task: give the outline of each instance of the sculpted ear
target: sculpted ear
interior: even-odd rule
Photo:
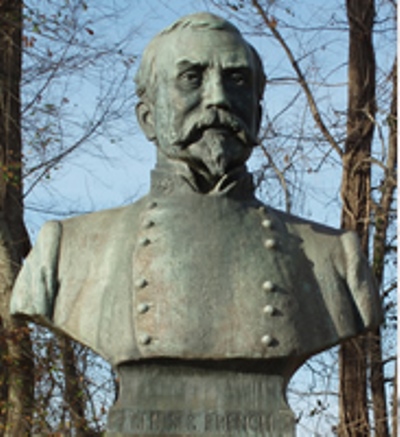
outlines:
[[[156,133],[154,121],[154,116],[153,111],[150,105],[145,102],[141,101],[136,105],[136,112],[137,118],[142,129],[146,136],[149,141],[154,141],[156,138]]]

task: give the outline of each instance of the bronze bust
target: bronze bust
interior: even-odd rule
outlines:
[[[337,230],[275,210],[256,198],[251,174],[246,170],[246,162],[257,142],[265,77],[259,55],[232,24],[211,14],[202,13],[182,18],[154,38],[145,51],[136,79],[139,102],[136,109],[138,120],[148,139],[156,144],[158,152],[156,168],[152,172],[150,193],[131,205],[45,224],[21,271],[12,296],[11,311],[62,331],[93,349],[114,365],[158,359],[191,360],[253,360],[291,362],[289,375],[309,356],[378,325],[380,321],[379,299],[366,261],[354,233]]]

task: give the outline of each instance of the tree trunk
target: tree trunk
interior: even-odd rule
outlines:
[[[0,0],[0,166],[0,299],[1,336],[2,380],[3,384],[0,395],[7,396],[6,403],[2,405],[1,416],[3,426],[2,435],[17,437],[30,435],[32,405],[33,401],[33,371],[32,354],[29,331],[25,323],[13,319],[9,314],[9,304],[12,287],[23,258],[29,249],[29,240],[23,223],[22,206],[21,157],[20,104],[21,51],[22,18],[22,0]]]
[[[375,107],[375,59],[372,38],[373,22],[375,13],[373,0],[347,0],[346,3],[349,26],[348,115],[347,122],[347,134],[343,159],[342,196],[343,200],[342,221],[342,228],[356,231],[360,238],[362,249],[368,255],[370,204],[370,186],[371,170],[370,166],[371,146],[374,129]],[[340,414],[339,437],[366,437],[370,435],[367,404],[367,345],[365,336],[347,342],[341,346],[339,355],[340,377]]]
[[[390,113],[388,118],[389,128],[388,156],[385,174],[380,187],[381,197],[380,201],[376,208],[375,223],[375,231],[373,247],[373,270],[379,286],[383,283],[384,261],[387,250],[386,245],[389,222],[389,214],[392,206],[394,193],[396,186],[397,142],[397,62],[395,62],[392,72],[392,80],[393,86]],[[371,370],[371,387],[373,410],[375,426],[375,435],[378,437],[389,437],[388,413],[386,402],[384,369],[382,357],[381,330],[377,329],[374,333],[371,333],[369,355]]]

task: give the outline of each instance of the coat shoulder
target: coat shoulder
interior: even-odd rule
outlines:
[[[274,214],[278,220],[285,224],[291,230],[298,233],[307,232],[313,234],[317,237],[319,235],[324,236],[339,237],[347,232],[321,223],[320,223],[281,211],[276,209],[270,208],[272,214]]]
[[[60,221],[64,232],[68,232],[78,233],[82,232],[87,233],[97,232],[100,230],[105,230],[109,231],[127,223],[132,224],[136,220],[143,208],[143,206],[147,200],[147,196],[141,198],[137,201],[131,204],[121,207],[103,210],[76,216]]]

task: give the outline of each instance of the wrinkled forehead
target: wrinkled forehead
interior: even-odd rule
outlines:
[[[157,48],[156,67],[157,71],[168,75],[174,75],[184,63],[196,65],[218,65],[223,68],[248,68],[255,71],[254,58],[249,45],[238,33],[220,29],[206,29],[184,28],[164,36],[161,42]]]

